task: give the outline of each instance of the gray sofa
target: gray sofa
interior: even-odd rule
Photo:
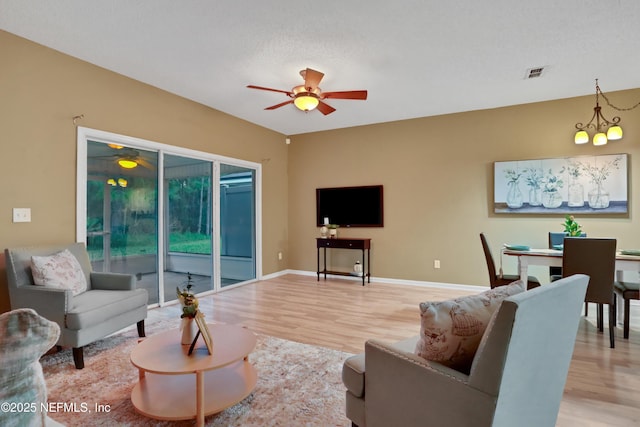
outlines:
[[[589,278],[584,275],[575,275],[556,282],[508,297],[502,302],[486,330],[474,358],[469,375],[417,356],[414,351],[418,337],[392,344],[370,339],[365,345],[365,352],[347,359],[343,367],[343,381],[346,387],[346,415],[356,425],[363,427],[390,426],[450,426],[550,427],[555,425],[572,355],[583,303]]]
[[[137,322],[138,333],[140,337],[145,337],[144,320],[147,315],[148,292],[144,289],[136,289],[134,275],[125,274],[93,272],[85,245],[81,242],[72,244],[46,247],[16,248],[5,249],[7,275],[11,309],[30,308],[45,318],[59,324],[61,333],[57,343],[59,347],[72,347],[75,366],[79,369],[84,368],[83,347],[84,346]],[[51,256],[67,248],[79,262],[87,282],[87,290],[74,297],[70,290],[34,285],[31,269],[31,256]]]

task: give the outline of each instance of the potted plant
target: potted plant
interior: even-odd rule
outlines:
[[[337,230],[339,227],[339,225],[335,224],[328,224],[327,227],[329,230],[329,238],[337,238]]]
[[[582,232],[582,226],[577,223],[573,215],[566,215],[565,220],[563,224],[566,235],[572,237],[577,237],[581,236]]]
[[[198,313],[198,307],[199,303],[197,298],[192,291],[193,283],[192,277],[190,273],[187,273],[187,278],[186,287],[182,290],[176,287],[177,296],[182,306],[181,322],[182,336],[181,344],[186,345],[191,345],[197,331],[197,327],[194,321],[195,318]]]

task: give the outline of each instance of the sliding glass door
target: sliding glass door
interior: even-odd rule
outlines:
[[[199,293],[214,290],[213,275],[213,262],[212,237],[213,231],[212,210],[212,162],[166,154],[164,158],[164,248],[165,246],[164,267],[165,301],[176,299],[176,286],[183,288],[187,280],[187,275],[191,276],[193,286],[192,291]]]
[[[86,244],[94,270],[99,271],[135,274],[138,280],[138,286],[146,288],[149,292],[151,302],[158,302],[158,290],[156,277],[157,267],[157,214],[158,210],[157,163],[158,154],[155,152],[128,148],[115,144],[105,144],[89,140],[87,144],[86,223]]]
[[[220,164],[220,172],[219,187],[221,244],[220,251],[221,286],[225,287],[240,282],[256,278],[256,268],[255,197],[255,170],[227,164]]]
[[[211,292],[256,279],[259,269],[259,165],[230,159],[219,159],[213,155],[78,127],[78,239],[86,242],[94,270],[135,274],[138,287],[148,289],[151,304],[162,304],[176,299],[176,287],[184,288],[190,275],[196,294]]]

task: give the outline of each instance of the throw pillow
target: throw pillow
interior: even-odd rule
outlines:
[[[47,402],[46,384],[39,361],[40,357],[57,342],[61,330],[58,325],[40,316],[33,309],[17,309],[0,315],[0,359],[2,363],[0,367],[0,402],[8,408],[15,409],[0,411],[0,426],[41,426],[46,425],[47,412],[42,410],[42,405]]]
[[[43,286],[47,286],[71,290],[74,297],[87,290],[87,282],[81,266],[79,262],[73,254],[67,248],[65,250],[50,256],[32,256],[31,261],[31,266],[34,284]]]
[[[421,318],[421,329],[415,352],[420,357],[437,362],[462,372],[469,373],[472,361],[491,316],[505,298],[524,291],[526,285],[519,280],[508,285],[499,287],[477,294],[439,302],[424,302],[420,304]]]

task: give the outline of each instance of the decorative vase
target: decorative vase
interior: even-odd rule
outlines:
[[[542,205],[546,208],[555,208],[559,207],[562,203],[562,199],[560,195],[557,191],[552,191],[554,192],[544,192],[542,200]]]
[[[321,238],[326,238],[328,234],[328,228],[324,225],[323,225],[320,230]]]
[[[363,273],[363,267],[360,261],[356,261],[356,262],[354,265],[354,269],[353,274],[358,277],[362,277]]]
[[[531,188],[529,192],[529,205],[532,206],[539,206],[542,204],[541,199],[541,189],[539,188]]]
[[[509,189],[507,194],[506,201],[508,207],[514,209],[522,207],[523,203],[523,197],[517,182],[515,181],[509,181],[508,184]]]
[[[569,185],[568,192],[568,207],[580,207],[584,206],[584,189],[582,184],[578,183],[573,184]]]
[[[181,345],[191,345],[197,333],[197,325],[193,318],[187,317],[182,318],[181,326],[182,334]]]
[[[609,207],[609,192],[605,190],[602,185],[598,185],[588,192],[588,203],[590,208],[597,209],[603,209]]]

